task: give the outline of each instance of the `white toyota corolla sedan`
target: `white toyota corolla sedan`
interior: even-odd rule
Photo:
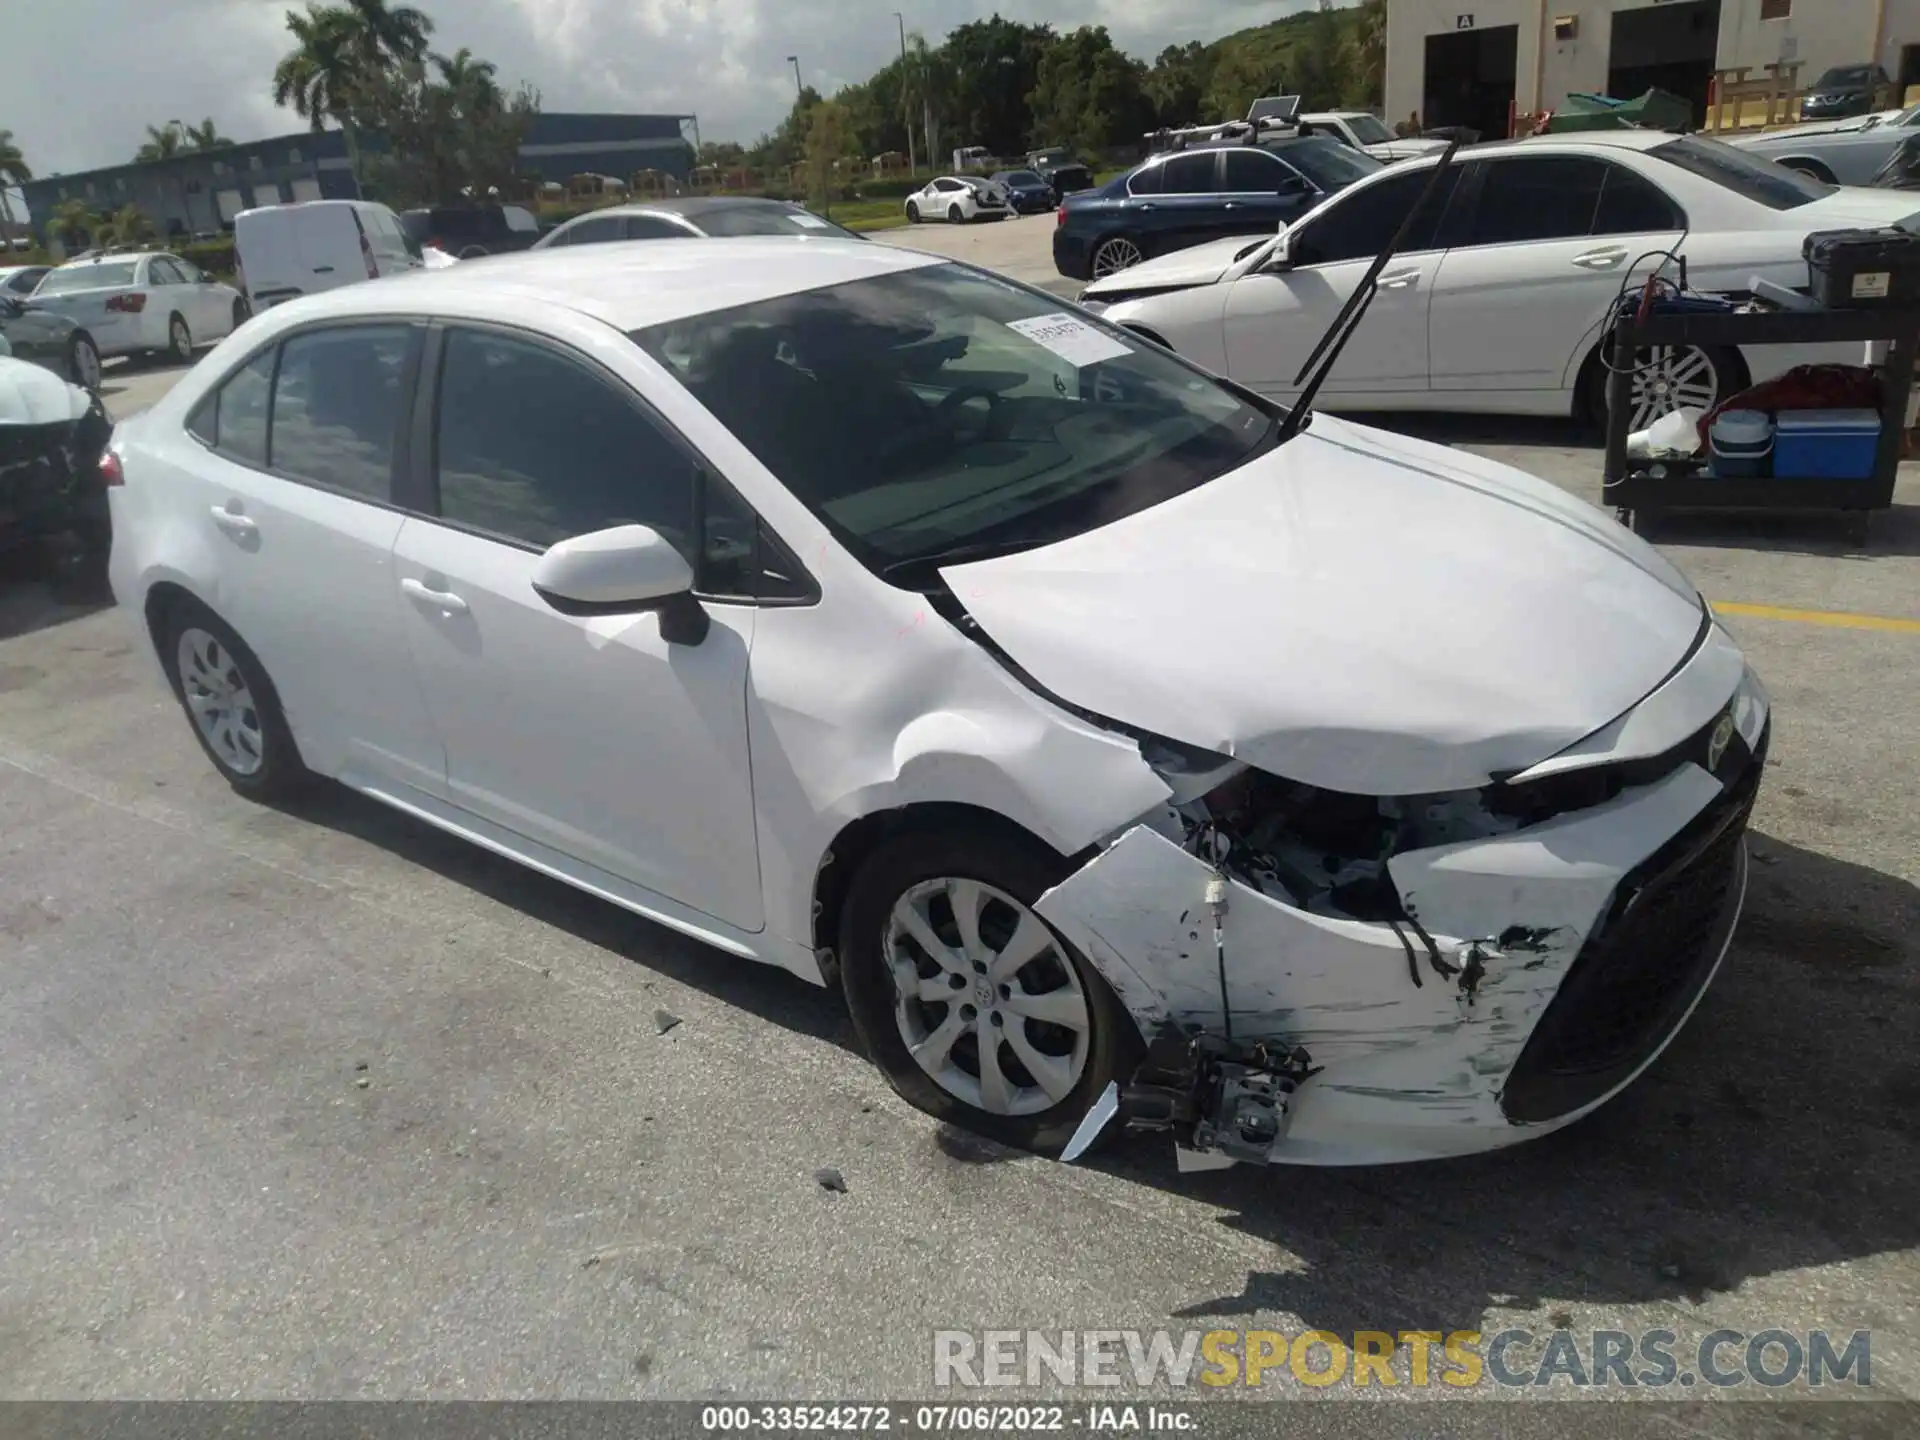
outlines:
[[[1744,833],[1769,733],[1766,694],[1692,585],[1638,538],[1552,486],[1486,460],[1314,414],[1302,429],[1281,410],[1035,290],[935,257],[867,243],[744,239],[560,250],[342,288],[264,313],[119,434],[109,462],[113,585],[211,761],[242,795],[275,796],[318,774],[729,952],[842,986],[869,1053],[914,1104],[1011,1142],[1058,1152],[1102,1106],[1172,1135],[1190,1162],[1358,1163],[1461,1154],[1541,1134],[1596,1107],[1647,1067],[1691,1011],[1723,957],[1745,892]]]

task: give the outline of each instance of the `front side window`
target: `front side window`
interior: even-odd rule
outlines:
[[[1790,168],[1744,152],[1723,142],[1692,135],[1668,141],[1645,152],[1650,158],[1671,164],[1731,191],[1746,200],[1776,211],[1792,210],[1834,194],[1836,188]]]
[[[414,339],[413,329],[403,325],[335,327],[296,335],[284,342],[274,392],[269,463],[276,472],[317,485],[384,502],[390,498],[393,455],[404,404],[403,380]]]
[[[1216,151],[1203,151],[1176,155],[1162,165],[1162,192],[1169,195],[1210,193],[1216,190],[1215,169]]]
[[[1263,150],[1243,149],[1225,152],[1223,189],[1229,192],[1274,194],[1293,172]]]
[[[632,338],[664,366],[863,562],[885,577],[910,586],[926,579],[940,557],[1045,543],[1111,522],[1196,487],[1241,464],[1270,440],[1277,415],[1148,344],[1061,309],[1048,298],[958,266],[938,265],[775,298],[640,330]]]
[[[597,216],[582,220],[567,228],[564,244],[578,245],[611,242],[624,238],[624,228],[623,218],[619,216]]]
[[[624,524],[648,524],[695,562],[692,520],[696,466],[628,394],[587,366],[546,347],[484,331],[456,329],[448,331],[439,385],[436,461],[440,515],[451,522],[542,549],[568,538]]]
[[[1295,267],[1371,259],[1391,243],[1433,178],[1431,166],[1413,170],[1398,169],[1394,175],[1336,197],[1301,226],[1291,248]],[[1450,167],[1433,199],[1425,204],[1399,253],[1411,253],[1434,248],[1441,219],[1459,181],[1459,168]]]
[[[691,238],[691,232],[677,223],[656,215],[634,215],[626,218],[625,237],[631,239],[658,239]]]

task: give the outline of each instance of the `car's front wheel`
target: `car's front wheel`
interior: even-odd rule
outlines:
[[[169,681],[205,753],[235,791],[255,800],[275,800],[296,793],[309,778],[270,679],[255,655],[225,622],[199,602],[181,597],[170,607],[160,638],[161,660]]]
[[[1063,877],[1067,866],[1049,850],[1024,836],[981,828],[910,833],[886,845],[867,862],[852,886],[841,920],[842,978],[853,1020],[869,1053],[899,1093],[923,1111],[1009,1144],[1050,1153],[1063,1147],[1096,1097],[1111,1080],[1122,1079],[1139,1043],[1137,1030],[1097,971],[1031,908],[1040,895]]]

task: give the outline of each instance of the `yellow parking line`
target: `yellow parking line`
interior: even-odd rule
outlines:
[[[1920,619],[1903,618],[1844,612],[1815,611],[1754,604],[1713,602],[1712,607],[1716,615],[1733,615],[1829,627],[1920,634]]]

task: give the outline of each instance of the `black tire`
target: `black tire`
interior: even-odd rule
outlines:
[[[463,260],[486,257],[490,252],[485,246],[476,243],[467,245],[461,250],[456,258]]]
[[[1833,172],[1820,161],[1798,158],[1779,161],[1785,167],[1802,173],[1813,179],[1829,185],[1837,183]]]
[[[235,298],[232,309],[232,328],[237,331],[251,316],[251,306],[245,298]]]
[[[183,316],[176,313],[169,317],[168,346],[164,354],[168,361],[180,364],[188,364],[192,362],[193,346],[191,331]]]
[[[906,205],[906,216],[909,224],[920,224],[922,217],[917,204],[910,199]]]
[[[171,603],[160,631],[160,660],[193,734],[210,761],[236,792],[255,801],[268,802],[293,798],[313,779],[301,758],[269,675],[245,642],[208,607],[184,595]],[[258,768],[248,772],[236,768],[208,739],[188,700],[187,679],[183,677],[180,657],[182,637],[197,629],[219,642],[219,657],[239,676],[250,699],[261,740]]]
[[[69,376],[72,382],[93,393],[98,393],[102,380],[101,358],[93,338],[85,330],[76,330],[70,340],[67,359]]]
[[[911,832],[887,843],[868,860],[850,887],[840,922],[841,974],[850,1013],[866,1051],[899,1095],[924,1112],[1012,1146],[1056,1154],[1071,1137],[1091,1104],[1112,1080],[1125,1081],[1143,1050],[1137,1027],[1094,967],[1055,932],[1053,953],[1039,963],[1070,965],[1085,999],[1089,1030],[1084,1068],[1073,1087],[1052,1107],[1026,1115],[996,1115],[965,1101],[938,1084],[910,1055],[896,1015],[897,993],[882,948],[895,902],[915,885],[944,876],[980,881],[1029,906],[1071,869],[1047,847],[1017,831],[981,826]]]
[[[962,208],[957,202],[949,207],[948,218],[950,223],[957,224],[965,223],[965,217]]]

